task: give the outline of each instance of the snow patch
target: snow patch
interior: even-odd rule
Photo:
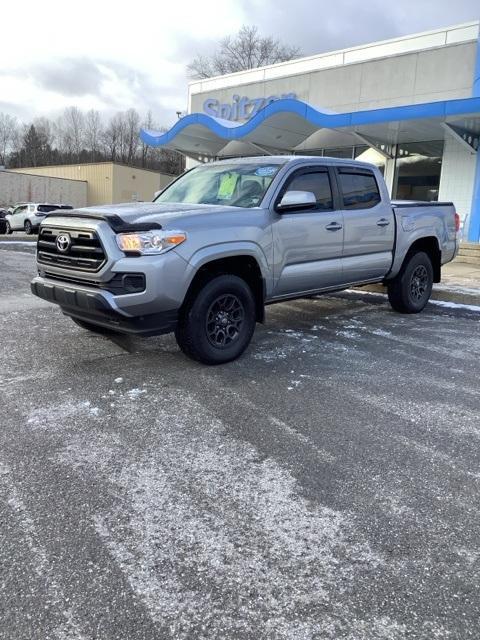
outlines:
[[[467,304],[464,304],[447,301],[436,300],[430,299],[429,303],[438,306],[446,308],[475,311],[474,312],[480,313],[480,306]]]
[[[127,395],[128,397],[133,399],[138,398],[140,395],[148,393],[146,389],[134,388],[127,391]]]
[[[360,334],[354,331],[348,330],[338,330],[334,332],[337,336],[351,339],[360,337]]]
[[[389,337],[393,334],[389,331],[388,331],[380,329],[375,329],[371,331],[371,333],[377,336],[384,337]]]

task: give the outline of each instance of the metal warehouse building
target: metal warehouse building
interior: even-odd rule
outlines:
[[[189,114],[180,120],[166,133],[142,131],[142,139],[148,143],[181,151],[193,161],[205,162],[217,157],[287,153],[355,158],[373,162],[381,168],[392,196],[399,199],[445,200],[454,202],[464,222],[465,234],[473,241],[480,240],[480,64],[479,21],[300,59],[266,67],[189,83]]]
[[[155,192],[164,188],[174,177],[157,171],[141,169],[111,162],[102,162],[98,163],[92,163],[24,168],[12,170],[24,174],[32,174],[72,180],[81,180],[87,182],[87,206],[134,201],[152,201]]]
[[[87,206],[87,184],[84,180],[49,177],[50,176],[23,173],[13,170],[0,170],[0,206],[8,207],[20,202],[37,202],[64,203],[79,207]]]

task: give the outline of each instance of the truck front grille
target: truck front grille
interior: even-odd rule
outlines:
[[[94,231],[79,229],[63,229],[55,227],[41,226],[37,246],[37,261],[41,264],[61,267],[67,269],[91,272],[98,272],[106,261],[106,256],[100,240]],[[61,235],[61,243],[57,241]]]

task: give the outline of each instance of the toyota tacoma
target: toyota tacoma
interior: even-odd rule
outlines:
[[[391,201],[381,173],[376,166],[357,161],[322,157],[269,156],[208,162],[185,172],[159,194],[153,202],[111,205],[52,212],[40,224],[37,251],[38,276],[30,283],[34,294],[59,305],[63,312],[81,327],[95,332],[120,332],[147,336],[174,332],[178,345],[187,356],[206,364],[224,363],[239,357],[249,344],[257,322],[263,322],[265,305],[372,283],[385,283],[392,308],[401,313],[419,313],[429,301],[433,282],[440,282],[442,265],[454,258],[458,248],[459,218],[452,203]]]

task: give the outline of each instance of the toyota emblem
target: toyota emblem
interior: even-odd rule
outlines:
[[[57,250],[61,253],[66,253],[69,249],[71,245],[71,238],[69,234],[67,233],[62,233],[57,236],[56,241],[56,246]]]

